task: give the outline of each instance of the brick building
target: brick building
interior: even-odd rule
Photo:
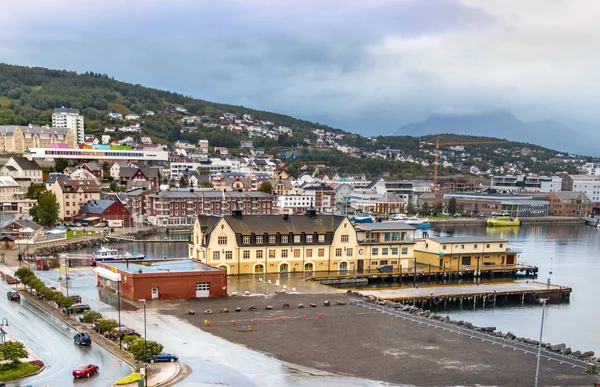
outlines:
[[[552,192],[548,194],[549,204],[549,215],[554,216],[574,216],[579,217],[586,216],[593,211],[593,203],[583,192],[561,191],[559,192]]]
[[[95,199],[87,202],[80,208],[78,216],[84,220],[91,222],[114,220],[122,220],[125,227],[132,226],[132,215],[120,201]]]
[[[133,300],[202,298],[222,296],[227,296],[227,272],[189,259],[179,259],[177,260],[159,260],[153,261],[145,260],[143,265],[133,262],[124,262],[98,263],[95,270],[98,286],[112,293],[116,293],[120,290],[120,296]]]
[[[212,190],[194,189],[179,189],[147,195],[150,202],[148,220],[154,225],[193,225],[198,214],[211,215],[230,215],[233,209],[237,207],[242,210],[243,214],[268,215],[276,213],[276,196],[260,192],[220,192]]]

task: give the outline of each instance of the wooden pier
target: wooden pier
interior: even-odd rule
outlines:
[[[361,295],[384,301],[393,301],[403,305],[414,305],[424,309],[461,307],[462,308],[472,308],[501,305],[509,303],[531,304],[538,303],[545,299],[547,303],[560,303],[569,301],[572,288],[563,286],[533,281],[516,281],[505,283],[493,283],[466,285],[455,285],[371,290],[366,289],[359,292]]]

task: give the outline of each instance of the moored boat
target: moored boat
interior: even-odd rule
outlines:
[[[428,218],[424,218],[422,219],[417,216],[413,216],[406,219],[405,223],[420,229],[425,229],[430,228],[430,223]]]
[[[367,212],[357,212],[352,220],[356,223],[373,223],[373,219],[371,213]]]
[[[124,261],[133,260],[142,260],[145,258],[145,254],[137,254],[133,255],[128,252],[123,253],[122,250],[116,249],[111,249],[103,246],[92,256],[93,261],[97,262],[110,261],[117,261],[126,260]]]
[[[518,218],[512,218],[510,215],[506,214],[502,214],[500,215],[496,215],[491,217],[486,220],[486,224],[489,226],[501,227],[508,226],[520,226],[521,222]]]

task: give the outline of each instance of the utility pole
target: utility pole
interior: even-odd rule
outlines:
[[[543,331],[545,312],[546,303],[547,299],[539,299],[542,304],[542,316],[540,330],[540,334],[538,346],[537,360],[534,387],[538,387],[539,371],[540,362],[541,354],[542,341]]]

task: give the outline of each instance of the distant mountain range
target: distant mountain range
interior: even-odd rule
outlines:
[[[548,120],[525,123],[520,120],[511,113],[504,110],[500,110],[485,113],[469,114],[432,114],[424,122],[405,124],[394,134],[398,135],[421,136],[431,134],[442,134],[446,133],[504,138],[508,140],[530,143],[561,151],[566,151],[581,155],[600,156],[600,147],[597,146],[598,136],[582,132],[556,121]]]

